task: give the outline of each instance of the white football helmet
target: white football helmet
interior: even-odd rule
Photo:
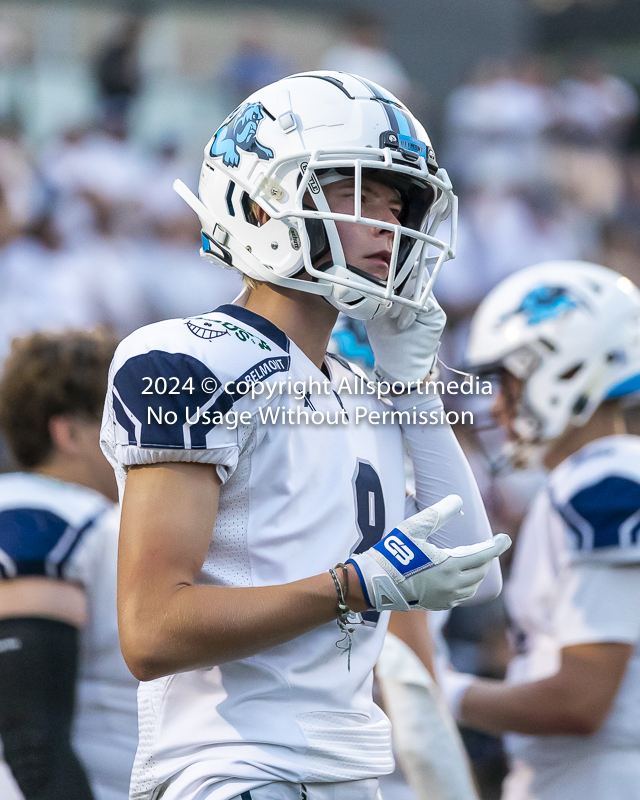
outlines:
[[[197,199],[180,180],[173,187],[199,215],[202,227],[202,257],[238,270],[252,278],[321,295],[341,311],[354,318],[369,319],[395,303],[418,312],[425,307],[435,278],[444,262],[455,255],[457,201],[445,170],[439,168],[425,129],[398,99],[372,82],[346,73],[319,71],[290,76],[255,92],[227,118],[206,146]],[[393,246],[388,279],[384,282],[346,264],[335,220],[364,224],[393,231]],[[375,169],[375,179],[397,188],[404,199],[401,225],[361,217],[360,188],[363,176],[371,176]],[[321,186],[333,181],[353,176],[355,184],[354,214],[331,213]],[[447,242],[435,237],[439,224],[448,217],[452,218]],[[257,203],[271,218],[258,226],[251,201]],[[303,269],[313,280],[296,278]]]
[[[503,368],[524,381],[519,411],[513,426],[522,448],[513,455],[523,456],[529,445],[546,445],[570,428],[584,425],[604,399],[621,397],[640,390],[640,291],[625,277],[604,267],[580,261],[545,262],[520,270],[502,281],[481,303],[472,320],[467,362],[471,371],[489,373]]]

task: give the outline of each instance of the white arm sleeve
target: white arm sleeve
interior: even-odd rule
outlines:
[[[429,541],[442,549],[479,543],[492,537],[492,531],[476,481],[466,457],[449,424],[417,424],[402,422],[401,427],[414,469],[417,509],[422,510],[451,493],[458,494],[463,500],[463,514],[458,514],[431,537]],[[439,411],[443,408],[441,398],[437,395],[412,393],[391,398],[396,410],[401,411]],[[462,605],[472,605],[493,599],[499,595],[502,587],[502,577],[498,559],[494,559],[487,574],[474,597]]]
[[[376,668],[376,674],[385,703],[385,710],[391,720],[394,748],[410,785],[419,800],[478,800],[463,743],[438,687],[411,648],[388,632]]]

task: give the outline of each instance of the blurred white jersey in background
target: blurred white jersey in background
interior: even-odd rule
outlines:
[[[26,573],[27,567],[30,575],[36,574],[38,563],[42,575],[74,582],[84,589],[89,620],[81,632],[76,705],[73,733],[73,746],[87,773],[96,800],[124,800],[128,798],[130,776],[138,740],[136,691],[138,683],[129,671],[120,652],[116,610],[116,573],[119,524],[119,509],[100,494],[90,489],[37,474],[13,473],[0,476],[0,580],[10,580]],[[5,764],[0,772],[0,796],[5,800],[21,796],[18,790],[4,784],[8,779]]]
[[[518,654],[510,664],[507,681],[518,684],[544,679],[558,672],[562,648],[580,644],[613,642],[628,643],[635,648],[611,711],[600,729],[594,735],[538,736],[511,734],[505,740],[514,764],[503,793],[503,800],[635,800],[640,797],[640,513],[640,437],[624,435],[605,437],[590,443],[556,468],[534,502],[520,532],[507,594],[508,609],[515,626],[514,643]]]

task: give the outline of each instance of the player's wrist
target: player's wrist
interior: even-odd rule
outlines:
[[[449,668],[439,675],[439,682],[442,695],[452,715],[457,722],[464,722],[464,715],[463,702],[468,690],[479,680],[473,675],[459,672]]]
[[[352,611],[361,613],[370,609],[364,594],[360,578],[355,567],[352,562],[346,562],[346,568],[348,575],[348,592],[346,598],[348,604]]]

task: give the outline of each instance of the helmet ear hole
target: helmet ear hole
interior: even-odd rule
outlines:
[[[560,381],[566,381],[571,379],[583,368],[583,363],[579,363],[574,366],[558,377]]]
[[[241,198],[241,205],[245,219],[248,223],[256,227],[260,227],[260,222],[258,219],[256,212],[256,204],[252,201],[247,192],[243,192]]]
[[[587,405],[588,401],[588,396],[585,394],[581,394],[577,399],[572,409],[572,415],[580,415],[585,409]]]
[[[323,221],[319,219],[305,219],[304,223],[309,237],[310,251],[310,256],[312,262],[328,253],[330,248],[329,242]]]

